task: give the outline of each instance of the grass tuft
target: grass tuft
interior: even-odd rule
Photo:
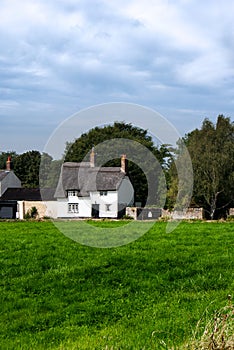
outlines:
[[[214,313],[213,317],[206,322],[205,326],[201,326],[203,319],[199,320],[196,329],[193,339],[187,344],[178,348],[181,350],[234,350],[234,306],[231,302],[231,298],[229,295],[229,304]],[[199,338],[199,333],[201,335]],[[175,348],[170,349],[175,350]]]

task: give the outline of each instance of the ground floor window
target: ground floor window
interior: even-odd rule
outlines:
[[[68,213],[79,213],[79,207],[78,203],[69,203],[68,206]]]
[[[106,211],[110,211],[110,208],[111,204],[106,204]]]

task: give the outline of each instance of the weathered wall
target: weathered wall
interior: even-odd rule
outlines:
[[[167,210],[163,210],[162,208],[161,217],[172,219],[174,220],[183,219],[196,219],[200,220],[203,219],[203,209],[201,208],[188,208],[187,210],[179,211],[175,211],[171,212]],[[140,208],[134,207],[127,207],[126,210],[126,215],[128,215],[134,219],[135,220],[137,220],[138,213],[138,209]]]
[[[47,210],[45,203],[40,201],[24,201],[23,206],[24,204],[24,216],[32,207],[36,207],[37,209],[39,218],[44,218],[42,217],[46,216],[46,208]]]
[[[202,220],[204,217],[204,213],[203,208],[190,208],[180,211],[174,211],[170,212],[167,210],[163,210],[162,216],[164,217],[168,217],[174,220],[187,219],[195,219]]]
[[[19,219],[23,219],[25,214],[33,207],[36,207],[38,212],[38,217],[41,218],[45,217],[46,216],[53,218],[56,218],[57,216],[57,202],[55,201],[48,201],[44,202],[40,201],[19,201],[18,204],[18,217]]]

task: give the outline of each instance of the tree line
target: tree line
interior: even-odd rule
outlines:
[[[0,169],[4,169],[8,157],[10,154],[15,174],[19,177],[24,187],[56,187],[61,165],[64,161],[79,162],[89,159],[90,150],[93,146],[99,147],[96,156],[97,165],[114,166],[120,166],[119,159],[112,159],[103,165],[103,156],[106,152],[111,155],[111,150],[102,142],[114,139],[126,139],[135,141],[148,149],[158,161],[159,167],[152,164],[147,164],[147,174],[135,163],[129,161],[128,168],[128,173],[135,191],[135,202],[141,202],[144,207],[148,198],[147,204],[154,205],[155,198],[159,196],[163,182],[161,169],[163,169],[163,177],[166,181],[166,189],[165,208],[171,209],[175,207],[178,190],[178,171],[175,161],[179,162],[181,144],[187,147],[192,161],[194,182],[191,206],[203,207],[207,218],[215,219],[226,216],[228,208],[234,207],[234,123],[227,117],[219,115],[215,124],[208,119],[204,120],[200,129],[196,129],[186,135],[178,141],[176,146],[166,145],[156,145],[148,131],[123,122],[116,122],[112,125],[97,127],[82,135],[72,143],[67,143],[63,158],[55,161],[50,155],[33,150],[18,155],[15,151],[0,153]],[[158,179],[155,191],[151,188],[149,193],[147,178],[153,177]],[[144,163],[144,154],[138,151],[138,159]],[[133,152],[135,149],[123,150],[123,153]]]

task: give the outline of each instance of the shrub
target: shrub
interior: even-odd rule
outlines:
[[[34,205],[32,208],[28,210],[26,214],[24,215],[24,219],[36,219],[38,216],[38,211],[36,207]]]

